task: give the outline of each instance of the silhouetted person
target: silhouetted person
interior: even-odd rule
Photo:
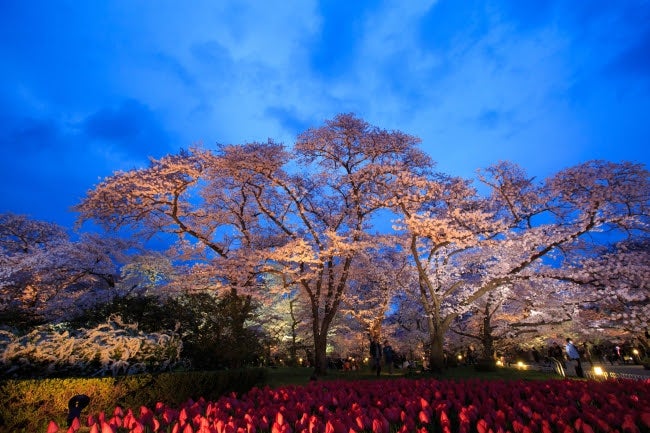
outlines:
[[[67,418],[67,425],[70,426],[75,418],[79,418],[83,409],[88,406],[90,402],[90,399],[87,395],[81,394],[80,395],[76,395],[71,398],[68,403],[69,412]]]

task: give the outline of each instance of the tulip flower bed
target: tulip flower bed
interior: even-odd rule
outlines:
[[[650,381],[585,381],[563,380],[535,381],[506,381],[486,380],[442,381],[431,379],[399,379],[370,381],[329,381],[315,382],[303,387],[291,386],[277,389],[255,388],[238,398],[233,394],[212,402],[202,399],[187,402],[177,409],[159,403],[153,408],[141,407],[135,411],[118,408],[111,414],[92,414],[82,421],[90,427],[81,427],[77,421],[72,426],[59,429],[54,422],[50,423],[47,433],[85,431],[92,433],[151,432],[195,433],[295,433],[345,433],[362,432],[385,433],[397,432],[476,433],[650,433]]]

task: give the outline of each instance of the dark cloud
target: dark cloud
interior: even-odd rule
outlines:
[[[49,119],[24,118],[15,120],[11,123],[6,123],[6,125],[11,125],[11,128],[6,130],[0,130],[0,142],[4,151],[19,150],[23,153],[26,152],[35,152],[55,147],[60,141],[60,136],[58,127],[53,120]]]
[[[483,2],[476,0],[467,0],[462,7],[458,7],[458,3],[453,0],[442,0],[435,3],[421,19],[417,30],[419,41],[424,47],[437,53],[441,53],[461,42],[477,40],[489,30],[489,22],[485,13]]]
[[[218,42],[213,40],[214,41],[207,41],[195,44],[190,49],[192,56],[200,62],[208,67],[210,71],[219,73],[223,69],[229,70],[233,65],[232,57],[228,49]]]
[[[97,161],[88,145],[71,129],[52,118],[19,116],[10,117],[6,115],[0,117],[0,147],[3,151],[3,165],[0,171],[0,185],[3,185],[1,195],[3,199],[0,212],[9,211],[26,215],[44,221],[54,221],[71,227],[75,216],[68,210],[97,179],[98,173],[109,174],[113,169],[104,166],[103,161]]]
[[[296,109],[288,109],[284,107],[274,106],[270,106],[265,110],[265,114],[278,121],[282,127],[290,132],[294,136],[308,129],[308,128],[314,125],[307,120],[299,118]]]
[[[28,93],[50,103],[59,105],[64,109],[81,105],[87,100],[98,96],[111,79],[108,73],[115,61],[109,57],[114,51],[108,35],[115,31],[103,5],[89,2],[40,2],[37,6],[19,2],[0,1],[0,55],[2,59],[2,80],[12,80],[13,88],[28,89]]]
[[[496,110],[486,109],[481,112],[477,118],[477,124],[483,129],[496,129],[500,124],[502,119],[502,115]]]
[[[190,88],[193,88],[197,86],[197,81],[193,75],[183,64],[174,57],[158,51],[153,57],[154,69],[158,69],[169,72],[174,77],[186,86]]]
[[[650,79],[650,31],[648,31],[624,50],[607,66],[607,70],[614,73],[619,73],[625,76],[634,76],[647,79]]]
[[[501,9],[503,16],[507,21],[516,25],[518,30],[523,32],[534,31],[546,25],[555,18],[556,7],[558,2],[555,0],[538,0],[534,2],[530,2],[518,0],[506,0],[501,3]],[[590,6],[598,2],[597,0],[588,2]]]
[[[232,81],[237,79],[237,72],[247,68],[242,65],[237,65],[228,49],[218,42],[212,40],[194,44],[190,50],[192,57],[196,60],[198,65],[197,69],[202,74],[208,74],[215,79],[211,83],[216,89],[226,91]]]
[[[92,140],[98,140],[111,143],[126,153],[136,156],[159,156],[169,151],[170,138],[155,114],[145,105],[133,99],[125,100],[119,107],[105,107],[86,118],[82,126],[84,133]]]
[[[357,54],[356,50],[363,31],[364,19],[367,11],[373,6],[371,2],[351,1],[341,2],[333,0],[324,0],[319,2],[319,11],[322,21],[320,37],[313,41],[311,45],[311,65],[314,71],[324,77],[336,77],[349,72]]]
[[[61,134],[60,127],[56,120],[28,105],[14,89],[13,83],[0,80],[0,147],[3,151],[3,158],[10,152],[19,152],[23,154],[30,154],[60,145]]]

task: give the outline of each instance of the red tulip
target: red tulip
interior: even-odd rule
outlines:
[[[111,424],[104,422],[102,422],[101,425],[101,433],[116,433],[116,429]]]
[[[276,422],[274,422],[272,426],[271,431],[273,433],[292,433],[292,430],[288,423],[284,423],[281,425]]]
[[[625,414],[623,420],[621,427],[624,433],[640,433],[639,429],[634,422],[633,417],[629,414]]]
[[[400,418],[400,412],[401,412],[400,408],[395,406],[391,406],[384,409],[384,415],[388,420],[391,424],[396,424],[399,422]]]
[[[59,427],[58,426],[54,421],[50,421],[47,428],[47,433],[55,433],[59,431]]]
[[[70,426],[69,431],[76,432],[79,430],[81,426],[80,421],[78,417],[75,417],[72,422]]]
[[[645,412],[640,415],[641,422],[642,421],[645,426],[646,427],[650,428],[650,412]]]
[[[168,425],[175,421],[176,415],[174,411],[168,408],[164,408],[163,410],[162,408],[162,419],[164,423]]]
[[[114,416],[108,421],[108,425],[109,424],[115,428],[116,430],[121,427],[123,426],[123,424],[122,419],[118,416]]]
[[[515,433],[522,433],[524,425],[518,420],[513,420],[512,423],[512,427]]]
[[[504,412],[500,409],[496,411],[495,416],[495,423],[500,426],[505,426],[506,422],[506,416]]]
[[[183,424],[187,421],[188,417],[187,411],[184,407],[180,412],[178,418],[178,419],[182,425]]]
[[[360,415],[355,418],[355,422],[359,429],[362,430],[370,429],[372,424],[371,420],[368,416],[364,414],[365,415]]]
[[[349,429],[340,419],[336,418],[330,420],[332,425],[333,425],[336,433],[348,433]]]
[[[450,422],[446,412],[442,411],[439,416],[440,418],[440,424],[443,428],[445,427],[449,428],[450,424]]]
[[[98,424],[93,424],[90,429],[89,432],[90,433],[100,433],[99,431]]]
[[[214,430],[207,426],[202,426],[195,432],[198,433],[212,433],[216,430]]]

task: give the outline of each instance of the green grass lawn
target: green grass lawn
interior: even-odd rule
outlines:
[[[421,373],[413,373],[409,374],[397,369],[392,375],[382,371],[380,379],[402,378],[433,377],[443,380],[460,380],[474,378],[509,380],[536,380],[559,379],[559,375],[552,374],[531,370],[519,370],[515,368],[500,368],[492,372],[479,372],[472,366],[461,366],[444,369],[441,374]],[[267,385],[274,388],[286,385],[304,385],[309,382],[313,369],[304,367],[280,367],[268,369]],[[356,371],[346,371],[330,370],[326,376],[320,377],[316,380],[375,380],[379,378],[367,368]]]

